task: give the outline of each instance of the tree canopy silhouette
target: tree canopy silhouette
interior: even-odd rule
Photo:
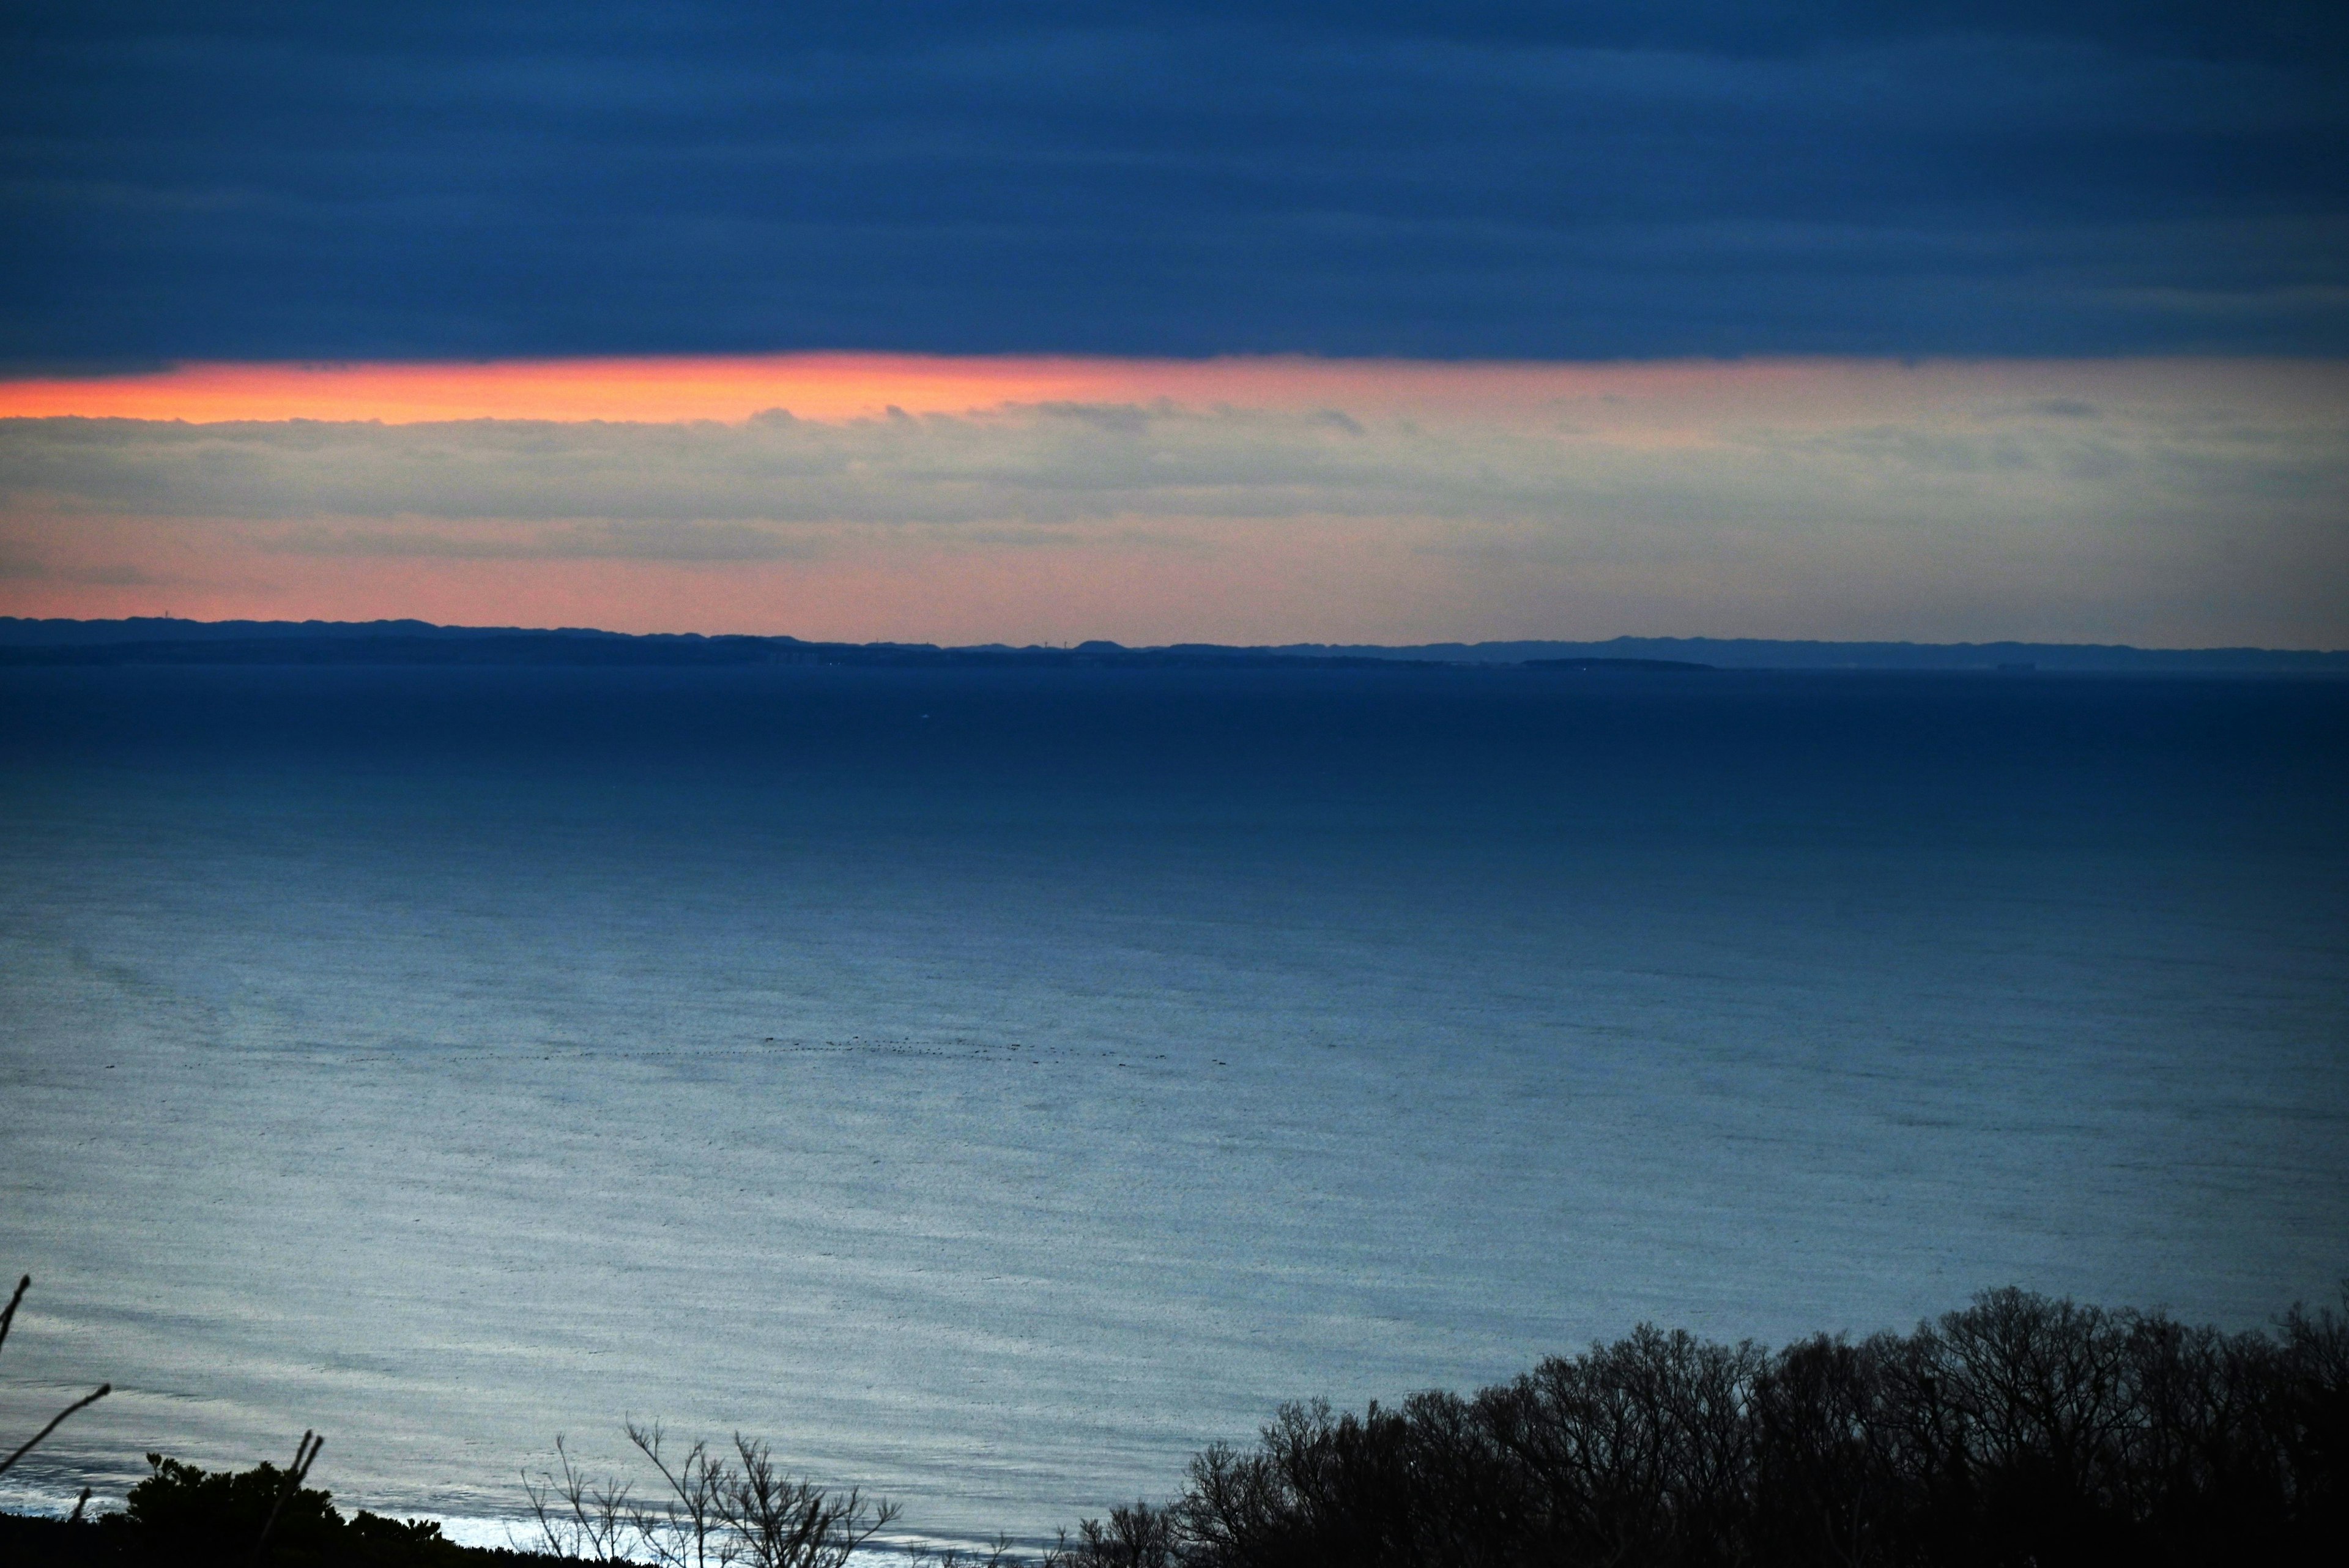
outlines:
[[[1434,1391],[1356,1416],[1319,1402],[1285,1406],[1250,1449],[1215,1446],[1195,1457],[1184,1492],[1162,1509],[1142,1501],[1082,1525],[1061,1554],[1071,1568],[1804,1568],[2327,1561],[2349,1533],[2349,1315],[2294,1309],[2271,1333],[2225,1334],[2155,1314],[2104,1310],[2005,1289],[1904,1335],[1809,1338],[1774,1352],[1647,1327],[1465,1397]]]

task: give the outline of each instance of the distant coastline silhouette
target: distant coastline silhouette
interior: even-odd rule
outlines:
[[[409,620],[366,622],[205,622],[160,618],[78,621],[0,617],[0,665],[316,664],[660,666],[845,665],[904,668],[1369,668],[1521,665],[1530,670],[1672,672],[1711,668],[1762,669],[2349,674],[2349,651],[2231,648],[2178,649],[2092,644],[1844,642],[1794,639],[1621,637],[1602,642],[1529,640],[1388,647],[1312,644],[1240,646],[1193,643],[1136,648],[1095,639],[1072,647],[814,641],[785,636],[618,633],[588,628],[470,628]]]

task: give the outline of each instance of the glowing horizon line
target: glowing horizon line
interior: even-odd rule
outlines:
[[[740,421],[775,409],[816,421],[968,411],[1057,401],[1322,404],[1397,409],[1431,404],[1491,412],[1613,394],[1676,399],[1803,383],[1814,396],[1833,388],[1859,400],[1880,394],[1889,380],[1915,384],[1920,371],[1997,376],[2059,363],[2098,379],[2167,361],[1907,360],[1848,357],[1593,361],[1347,359],[1282,354],[1186,359],[1065,356],[960,356],[830,351],[786,354],[514,358],[481,361],[196,361],[108,376],[0,377],[0,418],[115,418],[200,423],[307,420],[411,423],[486,419],[623,422]]]

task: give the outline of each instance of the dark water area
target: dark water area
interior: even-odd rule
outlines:
[[[623,1413],[768,1434],[802,1468],[885,1490],[939,1536],[1033,1531],[1174,1482],[1192,1448],[1248,1435],[1279,1398],[1470,1386],[1649,1318],[1729,1338],[1902,1326],[2006,1282],[2248,1327],[2349,1270],[2349,683],[2324,680],[1748,671],[248,669],[0,670],[0,1261],[41,1281],[0,1369],[0,1421],[101,1376],[119,1386],[26,1481],[41,1496],[132,1472],[144,1448],[239,1464],[325,1428],[336,1492],[364,1505],[494,1518],[559,1430],[608,1449]]]

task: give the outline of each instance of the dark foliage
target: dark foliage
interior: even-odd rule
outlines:
[[[137,1538],[141,1543],[187,1561],[250,1559],[274,1513],[271,1560],[289,1564],[325,1562],[347,1528],[326,1490],[289,1485],[292,1477],[266,1461],[247,1471],[212,1473],[157,1454],[149,1454],[151,1475],[130,1489],[123,1512],[104,1516],[102,1526]]]
[[[2109,1312],[2008,1289],[1904,1335],[1806,1340],[1774,1353],[1647,1328],[1475,1395],[1417,1394],[1400,1407],[1335,1416],[1325,1403],[1286,1407],[1250,1451],[1213,1447],[1195,1459],[1187,1490],[1163,1510],[1142,1503],[1085,1524],[1058,1556],[1070,1568],[1730,1568],[1828,1564],[1860,1567],[2332,1562],[2349,1532],[2349,1316],[2294,1310],[2273,1332],[2230,1335],[2152,1314]]]
[[[346,1520],[325,1490],[291,1486],[287,1471],[265,1462],[246,1472],[213,1472],[150,1453],[150,1475],[129,1490],[124,1509],[87,1522],[0,1515],[0,1561],[30,1568],[79,1564],[185,1565],[189,1568],[493,1568],[502,1565],[561,1568],[573,1560],[541,1554],[462,1547],[443,1538],[438,1522],[390,1519],[363,1510]],[[269,1538],[265,1555],[255,1554],[266,1526]]]

